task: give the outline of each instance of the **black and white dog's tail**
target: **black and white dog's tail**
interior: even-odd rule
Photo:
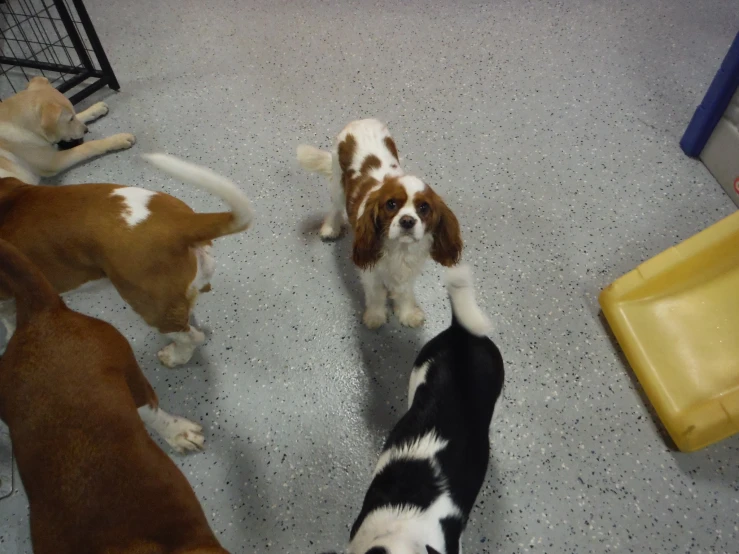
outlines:
[[[487,336],[492,330],[492,323],[479,307],[475,299],[472,283],[472,273],[469,265],[460,264],[447,270],[445,281],[448,293],[450,297],[453,315],[452,320],[452,326],[460,325],[470,333],[477,336]]]

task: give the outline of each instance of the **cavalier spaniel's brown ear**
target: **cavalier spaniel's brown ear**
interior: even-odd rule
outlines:
[[[433,202],[433,211],[436,215],[436,224],[432,231],[433,237],[433,242],[431,250],[431,255],[434,260],[442,265],[447,267],[455,265],[459,262],[463,246],[458,220],[454,214],[437,194],[434,193]]]
[[[364,212],[357,220],[354,231],[354,237],[352,259],[355,264],[361,269],[369,269],[380,259],[382,246],[382,230],[379,220],[379,213],[378,198],[377,194],[374,194],[366,200]]]

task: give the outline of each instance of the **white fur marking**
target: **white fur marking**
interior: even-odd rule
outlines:
[[[424,362],[420,367],[414,367],[412,371],[409,384],[408,401],[408,410],[412,406],[415,394],[419,386],[425,383],[428,370],[432,361],[432,360]]]
[[[191,325],[188,331],[170,333],[164,334],[174,341],[161,349],[158,353],[158,357],[165,366],[172,368],[188,362],[194,354],[195,349],[205,341],[205,335],[199,330]]]
[[[366,205],[366,203],[370,195],[378,190],[382,187],[382,183],[379,183],[371,188],[365,195],[360,204],[357,214],[357,219],[361,218],[364,212]]]
[[[149,201],[156,193],[148,190],[136,187],[122,187],[112,191],[111,196],[117,196],[122,198],[124,202],[124,209],[122,215],[129,227],[133,227],[147,219],[151,212],[148,208]]]
[[[394,446],[383,452],[379,459],[373,475],[374,477],[378,474],[389,464],[393,461],[400,460],[432,460],[442,450],[447,446],[448,442],[437,435],[435,431],[431,431],[422,436],[415,438],[412,442],[406,443],[400,446]]]
[[[211,253],[211,245],[205,245],[194,249],[197,261],[197,270],[196,275],[189,287],[191,291],[199,292],[204,287],[209,284],[215,271],[215,260]]]
[[[408,195],[410,202],[413,198],[417,193],[423,192],[426,187],[422,180],[414,176],[409,175],[405,175],[398,180],[403,187]]]
[[[390,552],[425,552],[425,546],[429,545],[439,552],[445,552],[445,539],[440,520],[451,517],[462,518],[461,510],[452,500],[449,494],[445,492],[436,499],[428,509],[422,510],[416,507],[400,506],[389,506],[378,509],[368,514],[349,547],[349,554],[363,554],[373,546],[383,546]]]
[[[4,339],[0,345],[0,355],[4,354],[6,348],[16,329],[16,318],[15,299],[9,299],[0,302],[0,320],[5,328],[5,334]]]
[[[379,262],[373,267],[372,271],[377,272],[380,278],[391,294],[405,286],[411,286],[422,270],[424,264],[428,258],[433,240],[431,234],[426,234],[419,242],[403,243],[396,241],[386,241],[383,246],[383,254]]]
[[[140,417],[145,424],[150,427],[162,437],[174,450],[181,453],[187,450],[203,450],[204,439],[201,426],[184,418],[171,415],[159,408],[153,408],[147,404],[138,408],[138,412]]]
[[[403,242],[408,242],[419,241],[425,234],[425,226],[416,210],[414,200],[416,195],[424,190],[426,186],[419,178],[409,175],[405,175],[399,179],[400,184],[402,185],[407,195],[407,200],[392,220],[389,230],[388,237],[392,240],[400,239]],[[407,215],[416,220],[416,224],[409,233],[400,226],[400,219]]]
[[[472,274],[470,266],[465,264],[461,264],[447,270],[445,278],[447,289],[455,316],[461,325],[470,333],[477,336],[484,336],[489,334],[493,327],[491,321],[481,310],[476,301],[472,284]]]

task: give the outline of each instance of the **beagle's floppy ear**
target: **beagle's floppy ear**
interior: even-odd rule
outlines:
[[[26,88],[26,89],[31,91],[39,89],[46,86],[49,86],[50,84],[49,80],[45,77],[41,76],[37,76],[30,80]]]
[[[382,245],[382,230],[379,220],[378,194],[374,193],[367,200],[365,204],[364,211],[357,221],[354,230],[354,237],[352,257],[353,262],[361,269],[368,269],[380,260]]]
[[[62,108],[59,104],[53,103],[44,103],[40,109],[40,126],[43,137],[50,143],[55,143],[59,141],[58,128],[62,112]]]
[[[436,216],[436,222],[432,232],[433,236],[433,241],[431,251],[432,258],[438,263],[447,267],[455,265],[459,262],[463,246],[459,224],[457,218],[451,210],[437,194],[433,192],[433,209]]]

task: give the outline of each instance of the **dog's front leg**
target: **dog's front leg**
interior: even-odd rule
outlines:
[[[376,329],[387,322],[387,291],[382,280],[375,270],[361,271],[361,280],[364,287],[366,306],[363,318],[364,324],[370,329]]]
[[[187,330],[180,332],[166,333],[167,337],[174,341],[160,350],[158,356],[161,362],[167,367],[172,368],[187,363],[193,355],[197,347],[205,342],[205,335],[198,329],[190,325]]]
[[[36,162],[42,167],[39,167],[39,173],[44,176],[51,176],[68,169],[77,164],[95,157],[106,153],[130,148],[135,142],[135,137],[131,134],[125,133],[121,133],[106,138],[87,142],[68,150],[55,152],[49,156],[48,163],[43,163],[42,159]]]
[[[105,102],[98,102],[80,113],[76,114],[77,119],[82,122],[86,124],[96,120],[105,115],[109,112],[109,108]]]
[[[391,296],[393,300],[395,313],[402,325],[414,328],[421,326],[425,320],[425,314],[418,305],[415,296],[413,288],[413,281],[412,280],[398,286],[391,291]]]

